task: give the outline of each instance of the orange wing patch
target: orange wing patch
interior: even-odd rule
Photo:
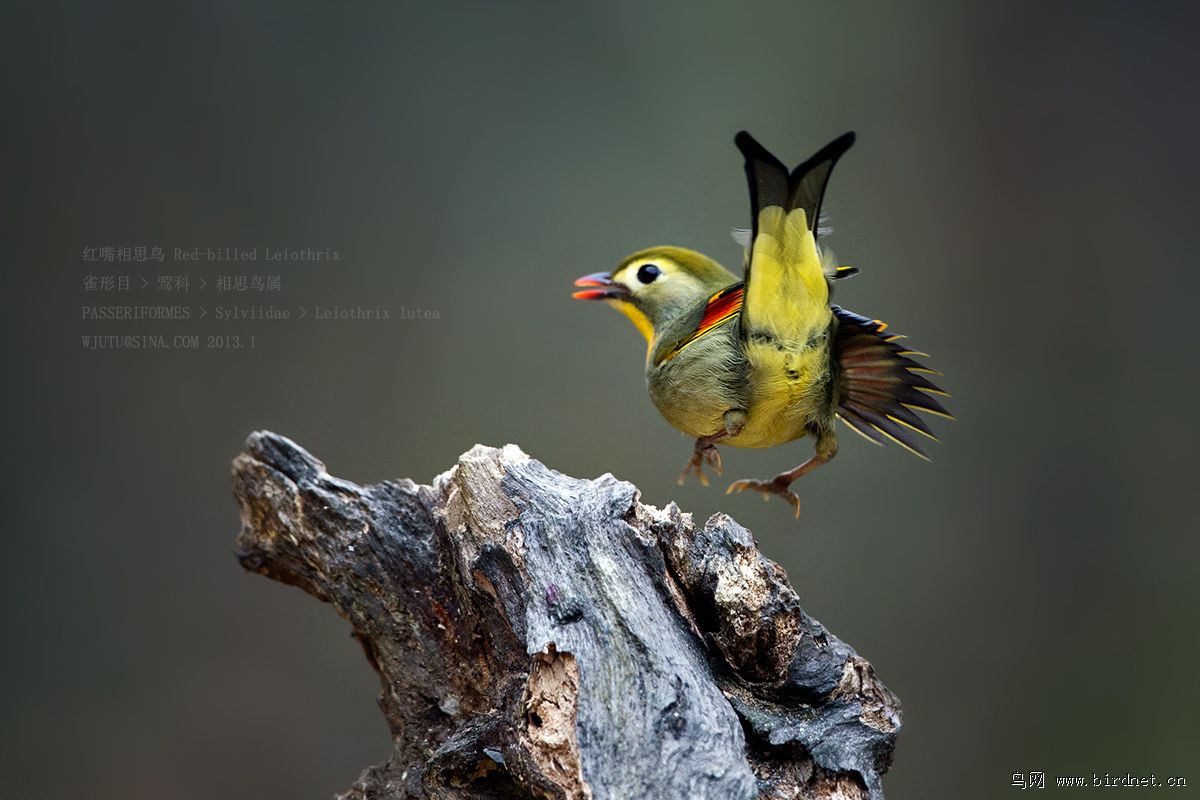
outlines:
[[[658,363],[669,360],[704,334],[720,326],[739,314],[743,306],[744,292],[744,285],[736,284],[720,291],[709,298],[704,313],[696,330],[684,339]]]
[[[738,285],[725,289],[713,295],[709,300],[703,317],[695,333],[690,337],[689,341],[698,337],[715,327],[727,321],[739,312],[742,308],[744,295],[744,286]]]

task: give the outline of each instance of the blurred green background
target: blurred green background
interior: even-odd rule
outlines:
[[[1197,568],[1194,307],[1197,295],[1197,16],[1190,5],[1114,3],[395,4],[386,8],[217,2],[202,4],[29,4],[5,10],[3,163],[5,268],[3,510],[0,798],[328,798],[390,752],[373,673],[335,612],[298,592],[242,571],[231,555],[238,523],[227,468],[248,432],[264,427],[296,438],[340,476],[368,482],[406,475],[427,482],[473,444],[514,442],[558,470],[585,477],[613,471],[658,506],[674,500],[699,518],[726,509],[787,569],[807,609],[867,657],[905,705],[905,725],[887,786],[890,798],[1010,797],[1013,772],[1187,775],[1197,786]],[[792,164],[848,128],[860,141],[837,169],[828,199],[835,251],[864,272],[838,288],[839,303],[889,321],[942,369],[959,422],[942,425],[931,465],[846,434],[838,461],[802,481],[802,522],[782,504],[674,482],[691,445],[659,418],[643,391],[641,338],[610,309],[569,300],[571,280],[651,244],[684,244],[737,264],[729,227],[745,225],[748,205],[733,133],[744,127]],[[376,322],[83,322],[79,307],[100,302],[391,306],[437,310],[438,319]],[[84,246],[337,248],[341,262],[274,265],[84,264]],[[85,294],[86,274],[219,276],[241,271],[282,275],[278,295]],[[254,334],[254,351],[83,351],[81,334]],[[767,452],[726,451],[726,478],[766,476],[808,457],[804,442]]]

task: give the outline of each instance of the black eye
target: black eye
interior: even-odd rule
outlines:
[[[644,264],[638,269],[637,276],[638,280],[643,284],[648,284],[654,281],[661,273],[661,269],[656,264]]]

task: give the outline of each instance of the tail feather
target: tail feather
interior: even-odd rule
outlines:
[[[751,363],[778,358],[762,349],[801,344],[829,328],[831,312],[828,305],[830,280],[839,274],[831,256],[825,259],[816,241],[821,201],[834,164],[855,140],[852,133],[841,136],[791,172],[745,130],[736,135],[735,142],[744,156],[752,209],[752,228],[746,255],[741,337],[748,343]]]
[[[791,195],[788,170],[781,161],[767,150],[746,131],[741,131],[735,137],[735,143],[745,158],[745,168],[749,187],[751,203],[752,238],[757,235],[758,218],[761,210],[773,206],[783,207],[786,211],[791,210],[789,199]]]
[[[757,234],[757,221],[761,210],[771,206],[780,206],[786,211],[804,209],[809,229],[817,233],[821,220],[820,210],[826,188],[834,166],[838,160],[855,142],[855,133],[849,132],[837,138],[789,173],[785,166],[746,131],[740,131],[735,138],[735,143],[745,158],[745,166],[751,197],[751,216],[755,226],[753,233]]]

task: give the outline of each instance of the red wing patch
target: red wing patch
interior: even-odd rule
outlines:
[[[723,324],[739,314],[743,306],[744,290],[744,285],[739,283],[722,290],[709,298],[703,315],[695,331],[685,338],[668,354],[659,363],[669,360],[690,344],[706,333]]]
[[[712,296],[709,300],[704,314],[696,331],[688,340],[697,338],[713,328],[727,321],[741,310],[743,304],[744,286],[738,285],[723,290]]]

